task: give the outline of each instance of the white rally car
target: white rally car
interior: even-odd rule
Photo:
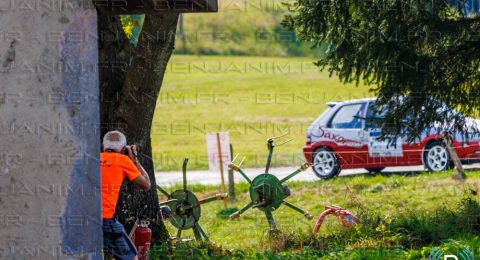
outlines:
[[[403,138],[384,139],[380,140],[381,129],[375,127],[368,118],[375,118],[373,106],[376,99],[363,99],[328,103],[329,108],[319,116],[308,129],[306,144],[304,148],[304,154],[307,160],[313,164],[313,170],[318,177],[325,179],[338,175],[342,169],[364,168],[373,173],[379,172],[386,167],[395,166],[402,166],[423,165],[430,171],[443,171],[452,166],[450,156],[442,140],[442,136],[436,131],[424,131],[419,141],[409,143]],[[467,141],[460,133],[455,133],[453,137],[455,150],[463,163],[480,162],[480,135],[476,133],[472,134]],[[468,122],[480,126],[480,121],[472,118],[467,118]]]

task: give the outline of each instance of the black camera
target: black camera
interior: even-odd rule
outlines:
[[[125,146],[123,150],[123,154],[129,156],[129,150],[131,147],[127,145],[128,146]]]
[[[131,148],[132,152],[132,153],[135,159],[138,157],[138,151],[133,149],[132,150],[132,146],[128,145],[123,149],[123,154],[129,156],[129,151]]]

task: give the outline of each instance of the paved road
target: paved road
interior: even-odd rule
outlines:
[[[219,172],[202,171],[187,171],[187,177],[188,183],[193,184],[215,185],[221,183],[220,174]],[[156,175],[157,184],[163,187],[168,187],[182,182],[182,172],[158,172]],[[390,173],[413,172],[425,171],[424,166],[410,166],[408,167],[388,167],[382,172]],[[311,168],[295,176],[292,180],[309,181],[316,181],[320,179],[314,174]],[[281,179],[297,169],[296,167],[282,167],[280,168],[274,168],[269,171]],[[265,169],[263,168],[257,168],[255,169],[244,169],[244,171],[251,180],[256,176],[263,173]],[[343,170],[339,176],[345,176],[359,174],[365,174],[368,172],[363,169],[355,169],[351,170]],[[474,164],[465,166],[466,169],[480,169],[480,164]],[[235,172],[235,181],[238,182],[245,181],[239,173]],[[227,181],[227,173],[225,171],[225,181]]]

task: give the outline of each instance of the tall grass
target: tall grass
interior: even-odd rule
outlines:
[[[431,211],[413,210],[391,217],[384,217],[384,213],[367,205],[363,205],[353,198],[351,207],[357,214],[362,223],[352,228],[344,228],[332,233],[314,236],[307,232],[298,233],[294,232],[281,234],[281,242],[277,241],[273,242],[265,235],[258,250],[228,250],[215,244],[205,243],[192,243],[180,244],[172,251],[165,245],[155,247],[152,257],[169,256],[174,259],[189,258],[245,258],[268,259],[316,259],[320,258],[331,259],[417,259],[427,257],[433,248],[438,247],[450,252],[459,252],[466,246],[476,254],[480,253],[477,247],[480,240],[480,205],[478,197],[466,193],[453,205],[443,204]]]

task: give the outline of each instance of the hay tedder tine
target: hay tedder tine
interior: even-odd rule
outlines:
[[[290,208],[302,214],[308,219],[310,220],[313,219],[313,214],[312,216],[309,212],[302,209],[284,200],[283,203]]]
[[[229,216],[230,219],[234,219],[238,217],[246,211],[253,206],[253,202],[251,202],[244,207],[238,211],[234,213]]]
[[[177,238],[176,236],[177,241],[180,241],[181,240],[181,236],[182,230],[180,227],[177,232]]]
[[[199,201],[198,203],[200,204],[204,204],[215,201],[219,200],[223,200],[227,198],[228,198],[228,194],[224,193],[226,194],[218,194],[209,198],[204,199]]]
[[[251,179],[240,169],[238,171],[244,178],[248,183],[252,183]]]
[[[279,181],[282,183],[286,182],[287,181],[300,173],[308,169],[311,165],[310,163],[306,163],[302,165],[299,169],[287,176],[281,180]]]
[[[202,235],[200,231],[197,227],[198,226],[195,226],[191,229],[193,229],[193,232],[196,240],[198,241],[202,241],[203,239]]]
[[[240,173],[247,182],[251,184],[253,182],[250,179],[243,171],[239,166],[232,163],[228,165],[229,168]]]
[[[170,194],[164,190],[164,189],[157,185],[156,186],[157,190],[169,198],[170,196]]]
[[[167,201],[161,202],[159,202],[159,206],[164,206],[174,202],[175,202],[179,201],[176,199],[172,199]]]
[[[200,239],[198,237],[197,240],[204,240],[203,239],[203,238],[208,241],[209,239],[205,232],[204,231],[201,227],[200,224],[196,223],[194,229],[195,236],[197,237],[197,233],[196,235],[197,232],[199,236],[200,234]]]
[[[287,181],[295,176],[301,172],[303,171],[300,169],[299,169],[294,172],[290,174],[284,178],[280,180],[280,183],[283,183]]]
[[[187,166],[189,159],[190,158],[185,158],[184,160],[182,170],[183,168],[183,189],[186,190],[187,190]]]

